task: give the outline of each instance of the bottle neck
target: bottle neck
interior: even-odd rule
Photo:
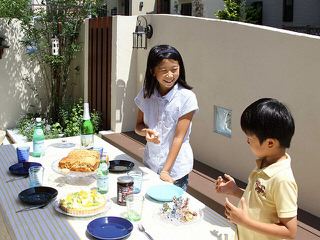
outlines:
[[[84,103],[84,109],[83,116],[83,120],[90,120],[89,108],[89,104],[88,103]]]

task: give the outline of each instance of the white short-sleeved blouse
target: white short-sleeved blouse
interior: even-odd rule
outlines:
[[[147,142],[143,157],[143,161],[145,165],[156,173],[160,174],[164,166],[175,135],[175,131],[177,124],[179,118],[184,115],[192,111],[196,114],[199,108],[198,107],[196,96],[192,91],[182,87],[177,83],[165,96],[161,96],[156,89],[150,98],[143,98],[143,88],[139,93],[135,99],[135,102],[138,107],[144,114],[144,122],[147,127],[156,131],[159,133],[160,144],[155,144]],[[188,174],[193,169],[193,153],[189,141],[189,136],[191,132],[192,123],[190,123],[189,129],[188,129],[177,157],[170,171],[170,176],[175,180],[177,180]]]

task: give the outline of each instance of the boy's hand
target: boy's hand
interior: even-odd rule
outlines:
[[[246,203],[244,198],[241,198],[241,200],[242,208],[238,208],[231,203],[229,202],[228,198],[226,198],[225,215],[226,215],[228,220],[236,224],[243,225],[250,219],[248,213]]]
[[[155,131],[154,131],[151,129],[146,129],[146,141],[151,142],[155,144],[159,144],[160,142],[159,137],[159,133]]]
[[[221,193],[225,194],[234,195],[237,190],[238,190],[238,186],[236,185],[235,181],[230,175],[224,174],[224,177],[229,180],[227,181],[225,181],[220,175],[216,181],[215,185],[215,189],[217,193]]]

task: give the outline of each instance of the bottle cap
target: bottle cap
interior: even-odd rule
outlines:
[[[39,118],[36,118],[36,122],[41,122],[41,117],[37,117]]]

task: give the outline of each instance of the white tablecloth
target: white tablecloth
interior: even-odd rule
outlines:
[[[117,181],[118,177],[127,174],[125,173],[119,174],[109,173],[109,191],[106,195],[111,201],[111,206],[109,210],[94,216],[82,218],[67,216],[56,211],[52,201],[45,209],[40,209],[18,213],[16,211],[27,206],[18,199],[18,194],[25,189],[29,188],[29,178],[4,183],[14,176],[8,170],[11,165],[17,163],[16,150],[17,145],[4,145],[0,147],[0,157],[1,163],[0,172],[1,190],[0,203],[0,209],[1,219],[0,224],[2,231],[0,235],[2,239],[94,239],[86,230],[88,223],[94,219],[105,216],[116,216],[121,217],[125,216],[126,210],[126,206],[121,206],[116,203]],[[228,239],[237,240],[237,230],[235,225],[231,223],[214,211],[187,193],[184,193],[182,197],[188,197],[190,200],[190,207],[197,209],[202,209],[204,216],[202,220],[193,224],[180,226],[175,226],[162,222],[155,218],[154,214],[163,204],[146,197],[144,204],[141,222],[144,226],[146,230],[155,240],[159,239],[218,239],[212,232],[216,230],[221,234],[228,234]],[[46,155],[41,158],[33,158],[31,155],[28,161],[39,162],[45,167],[44,186],[49,186],[58,190],[58,194],[57,199],[71,192],[83,190],[88,190],[96,188],[96,181],[95,176],[80,178],[68,178],[63,175],[57,173],[52,170],[52,163],[67,155],[72,148],[58,148],[50,146],[53,143],[61,142],[61,138],[60,139],[46,140]],[[109,156],[110,160],[117,159],[122,159],[131,161],[135,164],[134,169],[141,169],[144,173],[141,194],[145,196],[147,189],[152,186],[165,183],[159,179],[159,176],[144,166],[140,163],[100,138],[95,136],[95,146],[102,146],[104,150]],[[146,235],[138,230],[136,223],[133,223],[134,227],[129,239],[147,239]],[[68,141],[77,144],[74,148],[79,148],[80,137],[64,138]],[[32,142],[18,145],[29,145],[32,152]]]

